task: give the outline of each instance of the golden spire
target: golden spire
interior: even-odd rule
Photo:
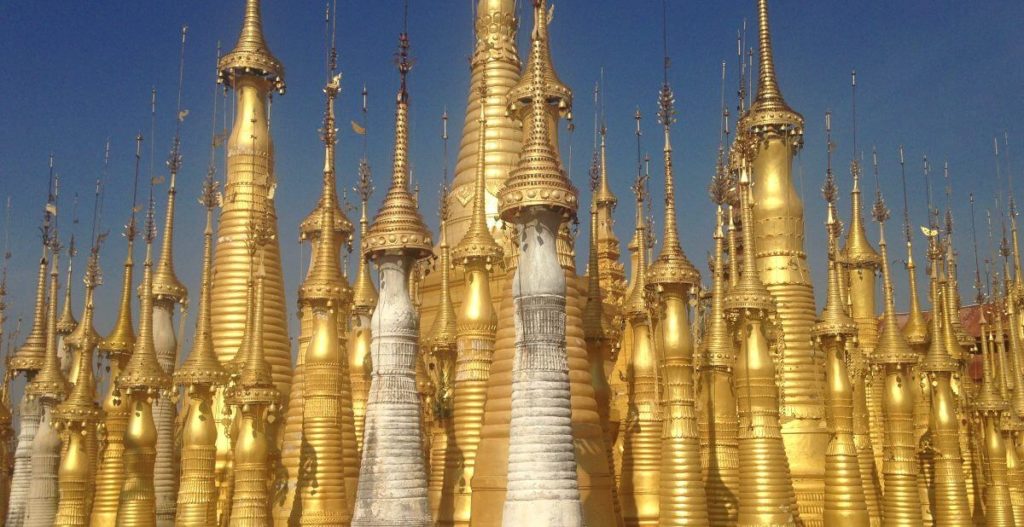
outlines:
[[[137,390],[143,392],[162,390],[168,388],[171,383],[170,377],[163,369],[157,360],[154,344],[153,325],[153,301],[152,286],[153,276],[152,247],[156,232],[154,212],[154,204],[151,184],[149,204],[143,236],[146,246],[140,301],[140,318],[138,339],[135,345],[134,351],[125,368],[117,380],[117,386],[131,393]]]
[[[438,264],[440,268],[440,287],[437,313],[430,332],[426,338],[429,348],[436,350],[455,350],[457,333],[455,308],[451,298],[450,283],[450,270],[452,266],[447,236],[448,209],[444,197],[447,193],[447,184],[443,188],[440,209],[440,256]],[[486,236],[490,239],[490,234],[485,232]]]
[[[524,142],[519,163],[510,173],[508,180],[498,195],[502,220],[510,221],[527,208],[538,205],[558,210],[574,218],[577,208],[577,190],[567,178],[552,144],[552,131],[549,125],[549,115],[552,110],[567,116],[571,112],[572,92],[559,79],[552,65],[548,40],[548,18],[551,14],[546,11],[546,0],[533,0],[535,25],[531,38],[531,48],[527,65],[519,83],[508,92],[509,110],[522,122],[527,138]]]
[[[835,202],[838,193],[831,170],[828,170],[822,192],[827,204],[827,215],[826,226],[828,234],[828,251],[829,255],[828,278],[826,305],[819,320],[812,329],[812,336],[819,338],[850,339],[856,335],[857,328],[856,324],[846,311],[846,303],[842,296],[839,275],[839,265],[841,265],[841,252],[838,246],[838,232],[840,228],[836,219]]]
[[[211,304],[213,216],[214,210],[217,205],[217,196],[218,186],[211,167],[204,182],[200,202],[206,208],[206,222],[204,233],[203,256],[198,311],[193,346],[187,358],[181,366],[174,371],[173,378],[175,384],[185,386],[199,384],[214,385],[223,384],[227,379],[227,373],[216,357],[213,346],[210,310]]]
[[[355,282],[353,286],[353,313],[368,314],[374,309],[377,303],[378,294],[370,272],[365,256],[360,250]],[[365,155],[365,145],[364,154],[360,161],[358,170],[359,180],[356,189],[360,197],[360,243],[368,237],[368,201],[374,189],[372,182],[372,175],[370,166]],[[366,120],[366,108],[367,92],[364,87],[363,92],[364,123]]]
[[[590,215],[589,244],[587,274],[588,281],[587,300],[583,314],[584,336],[589,341],[603,341],[609,337],[609,332],[605,326],[605,319],[600,281],[597,232],[598,228],[598,209],[599,179],[594,177],[595,173],[592,172],[591,183],[591,189],[592,201],[590,209]]]
[[[321,195],[316,207],[300,224],[300,240],[315,239],[323,229],[321,223],[324,217],[323,208],[327,206],[333,206],[333,219],[330,233],[344,243],[351,243],[353,226],[343,211],[337,198],[336,187],[335,157],[337,140],[337,132],[335,114],[335,100],[340,92],[341,74],[330,77],[323,91],[327,94],[323,128],[320,135],[325,145],[324,180]],[[343,280],[339,280],[340,286],[344,293],[349,293],[347,283]],[[337,252],[339,247],[332,248]],[[337,261],[337,254],[333,258]]]
[[[75,369],[78,373],[71,392],[66,401],[56,408],[53,417],[56,421],[73,422],[92,423],[100,419],[100,411],[95,401],[95,391],[96,387],[92,367],[92,356],[99,339],[94,332],[69,343],[76,348],[78,365]],[[80,324],[86,327],[92,327],[94,315],[94,290],[100,284],[99,251],[99,243],[94,243],[84,276],[86,293],[83,317]]]
[[[247,270],[247,280],[245,301],[246,305],[244,326],[238,348],[229,361],[222,364],[232,378],[236,380],[246,359],[246,355],[251,347],[253,336],[252,323],[254,319],[255,291],[254,266],[255,244],[250,240],[248,251],[250,259]]]
[[[65,336],[74,331],[78,324],[73,314],[72,295],[73,260],[77,253],[74,235],[71,235],[68,249],[68,261],[66,285],[62,312],[57,322],[57,334]]]
[[[648,272],[648,279],[653,285],[681,284],[690,288],[700,283],[700,274],[686,256],[681,247],[678,232],[675,203],[675,184],[673,170],[673,152],[671,144],[671,125],[675,120],[674,95],[668,82],[668,69],[669,59],[666,53],[665,60],[665,78],[659,96],[659,120],[663,126],[664,132],[665,211],[664,238],[661,253]]]
[[[417,259],[432,256],[432,244],[431,235],[418,210],[416,202],[409,191],[408,140],[408,121],[409,95],[407,89],[407,77],[413,65],[409,55],[409,35],[403,30],[400,39],[397,65],[400,75],[400,85],[396,102],[395,127],[395,144],[393,158],[393,169],[391,185],[372,224],[361,242],[365,257],[373,258],[392,251],[405,253]]]
[[[496,242],[487,225],[486,208],[486,142],[487,120],[485,108],[488,91],[487,93],[486,70],[479,90],[480,108],[476,173],[474,181],[474,187],[472,213],[468,229],[462,239],[452,250],[452,256],[455,260],[464,264],[470,259],[482,259],[489,264],[501,262],[504,252],[501,246]]]
[[[340,227],[351,232],[351,225],[339,209],[336,193],[335,154],[337,131],[335,126],[334,107],[335,99],[340,91],[340,75],[334,75],[325,87],[326,105],[322,138],[325,145],[325,162],[323,172],[322,192],[319,205],[315,211],[319,217],[319,235],[315,250],[312,267],[299,289],[299,297],[304,302],[341,303],[343,289],[347,290],[341,277],[340,264],[334,234],[339,228],[337,218],[341,217],[342,221]]]
[[[99,344],[99,349],[113,359],[130,355],[134,349],[137,338],[133,327],[131,299],[132,281],[134,262],[133,258],[135,237],[137,233],[136,219],[138,179],[141,157],[141,147],[143,138],[140,132],[136,137],[135,166],[135,175],[133,187],[133,196],[129,221],[125,228],[124,235],[127,241],[127,252],[124,264],[123,279],[118,314],[113,329]],[[109,158],[109,145],[106,153]]]
[[[59,248],[54,240],[54,245],[51,250],[53,257],[50,274],[46,343],[44,359],[42,366],[38,372],[26,386],[25,391],[25,396],[51,400],[55,404],[65,398],[69,386],[60,368],[59,359],[57,355],[57,336],[56,325],[57,321],[58,261]]]
[[[723,301],[728,287],[725,280],[723,225],[725,217],[720,203],[716,211],[716,227],[714,232],[715,250],[713,268],[712,295],[710,317],[706,336],[707,342],[705,365],[709,367],[717,366],[730,368],[734,365],[736,357],[731,337],[729,333],[723,306]]]
[[[801,115],[790,108],[784,99],[777,83],[771,39],[767,0],[757,0],[760,59],[760,69],[757,94],[746,115],[743,116],[741,126],[749,131],[757,132],[766,128],[777,129],[785,133],[797,136],[797,145],[803,132],[803,119]]]
[[[888,259],[887,244],[885,237],[885,223],[891,216],[879,188],[876,192],[876,198],[872,213],[875,220],[879,225],[879,247],[881,251],[880,262],[882,267],[883,289],[883,316],[877,350],[873,357],[874,361],[880,364],[896,364],[900,365],[913,364],[917,362],[918,356],[910,347],[907,339],[899,326],[896,314],[893,281]]]
[[[880,263],[880,257],[869,241],[866,235],[862,212],[862,196],[860,186],[862,167],[857,157],[859,153],[856,148],[856,73],[855,71],[851,73],[851,85],[853,101],[853,141],[854,147],[853,158],[850,165],[850,171],[852,176],[850,225],[847,231],[847,238],[843,251],[847,264],[856,267],[869,267],[873,269],[878,267]]]
[[[649,312],[647,301],[647,253],[645,249],[647,241],[646,232],[646,221],[643,215],[645,202],[647,197],[646,178],[640,173],[632,187],[636,201],[635,237],[639,248],[638,252],[637,267],[634,271],[635,282],[628,296],[623,301],[623,313],[630,317],[646,316]]]
[[[925,234],[929,239],[928,256],[929,254],[931,272],[930,281],[930,293],[932,308],[932,316],[930,321],[932,338],[928,351],[921,364],[922,371],[932,373],[955,372],[959,370],[955,361],[951,356],[947,347],[947,340],[943,336],[943,327],[949,323],[944,320],[946,308],[943,301],[943,288],[944,278],[942,277],[941,262],[943,254],[938,237],[938,229],[930,228],[924,228]]]
[[[165,216],[163,235],[158,263],[154,271],[153,284],[153,294],[159,299],[167,299],[173,303],[184,302],[187,298],[187,289],[176,276],[173,266],[173,234],[176,191],[176,178],[182,164],[180,132],[181,124],[187,114],[181,107],[184,64],[184,54],[187,31],[187,26],[183,26],[181,30],[181,48],[179,62],[179,78],[175,133],[169,157],[166,163],[170,173]]]
[[[264,321],[264,284],[266,273],[264,269],[261,255],[261,259],[256,276],[256,282],[255,303],[253,311],[252,334],[244,362],[240,372],[239,384],[243,388],[238,395],[238,400],[243,404],[259,403],[272,404],[277,401],[277,393],[274,386],[271,374],[271,368],[265,357],[263,333]]]
[[[613,210],[619,201],[612,191],[608,179],[606,145],[607,127],[603,122],[600,128],[600,178],[596,194],[595,202],[599,205],[606,206]]]
[[[235,48],[220,59],[218,65],[221,82],[233,84],[235,75],[240,72],[265,78],[273,83],[276,90],[283,94],[285,90],[284,67],[270,51],[263,36],[260,0],[246,0],[245,12],[241,31]]]
[[[913,257],[912,230],[909,215],[908,196],[906,182],[904,150],[901,144],[899,148],[899,156],[901,171],[901,178],[903,193],[903,225],[907,251],[906,268],[908,273],[910,305],[908,317],[903,329],[903,333],[910,345],[923,347],[929,342],[929,327],[921,310],[917,287],[916,268]]]
[[[10,361],[10,366],[13,370],[31,373],[39,370],[42,366],[45,359],[47,332],[46,325],[47,297],[46,293],[48,253],[50,243],[52,215],[56,210],[54,191],[53,192],[54,164],[52,153],[49,159],[49,179],[46,204],[44,208],[44,217],[42,225],[42,255],[39,262],[34,308],[33,325],[23,344],[15,352]]]

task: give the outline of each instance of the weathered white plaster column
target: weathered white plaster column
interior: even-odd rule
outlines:
[[[409,190],[408,151],[408,117],[409,95],[406,88],[406,78],[413,65],[408,56],[409,43],[408,34],[401,33],[397,65],[402,78],[397,98],[395,121],[395,144],[391,185],[372,226],[362,240],[363,257],[373,259],[378,266],[381,288],[377,306],[370,320],[372,375],[366,409],[362,459],[352,522],[353,527],[429,527],[432,523],[428,499],[428,484],[421,435],[421,408],[416,383],[416,366],[419,350],[419,316],[410,296],[409,281],[412,263],[433,254],[431,235],[417,209],[417,204]]]
[[[502,221],[515,225],[520,259],[512,285],[515,310],[516,344],[512,384],[507,493],[503,509],[502,526],[582,527],[583,519],[571,422],[570,388],[566,336],[566,278],[557,256],[556,241],[561,224],[576,215],[577,193],[562,168],[556,147],[557,132],[551,127],[571,109],[572,93],[558,78],[551,63],[547,26],[550,16],[544,0],[533,0],[534,26],[528,62],[521,80],[508,94],[510,114],[524,123],[524,143],[519,162],[498,196]]]

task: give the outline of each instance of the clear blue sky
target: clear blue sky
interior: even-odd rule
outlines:
[[[0,49],[4,49],[4,81],[0,86],[0,196],[13,196],[10,331],[20,313],[30,318],[38,246],[37,229],[45,189],[47,156],[53,151],[63,182],[62,222],[68,235],[72,193],[80,193],[78,239],[86,238],[93,180],[101,172],[103,144],[109,136],[114,146],[103,224],[113,232],[103,251],[104,286],[98,291],[97,329],[106,334],[114,316],[125,242],[117,233],[126,220],[132,173],[133,138],[139,130],[147,137],[144,177],[150,164],[149,93],[153,85],[159,90],[158,125],[155,137],[156,173],[160,175],[172,139],[180,25],[190,26],[185,77],[184,167],[180,176],[176,269],[195,296],[198,291],[202,212],[195,200],[207,164],[216,42],[232,47],[240,25],[243,1],[74,2],[43,0],[0,3]],[[824,172],[823,112],[832,108],[844,216],[848,214],[850,139],[850,69],[858,69],[859,142],[867,150],[878,144],[884,191],[895,210],[890,239],[898,239],[900,210],[897,145],[906,144],[915,223],[925,222],[920,159],[927,153],[936,169],[948,158],[952,175],[964,298],[969,299],[974,266],[970,246],[968,192],[977,193],[981,234],[985,210],[1006,183],[995,183],[991,138],[1008,130],[1016,178],[1024,164],[1022,34],[1016,22],[1024,19],[1024,3],[1013,1],[790,2],[774,1],[771,8],[779,80],[787,101],[807,118],[806,145],[794,168],[807,205],[807,245],[820,296],[824,287],[823,208],[818,191]],[[604,66],[613,186],[621,198],[619,236],[628,240],[632,214],[628,188],[636,169],[632,116],[637,105],[646,116],[644,146],[656,154],[660,147],[653,119],[661,74],[661,1],[558,1],[552,31],[554,62],[563,80],[577,92],[574,179],[583,188],[591,146],[592,86]],[[753,22],[755,1],[686,2],[670,0],[671,80],[680,104],[675,140],[684,249],[703,267],[710,244],[713,209],[704,191],[714,163],[718,134],[721,60],[729,62],[728,98],[733,106],[736,82],[735,33],[745,16]],[[277,154],[278,208],[290,307],[306,255],[296,249],[297,224],[315,203],[323,157],[318,135],[323,101],[323,2],[265,0],[265,32],[271,48],[287,67],[288,94],[274,99],[273,128]],[[440,116],[446,106],[452,116],[450,156],[454,165],[468,85],[468,57],[473,47],[471,0],[411,1],[409,28],[416,65],[411,75],[411,153],[417,179],[422,182],[424,213],[435,226],[436,194],[442,171]],[[338,29],[343,88],[339,111],[342,133],[338,169],[345,187],[352,186],[360,146],[346,122],[358,118],[361,85],[370,89],[370,153],[380,197],[389,177],[393,102],[398,77],[391,62],[402,20],[399,0],[341,1]],[[902,272],[897,289],[901,308],[907,302]],[[77,314],[82,298],[80,277],[75,278]],[[165,187],[159,187],[158,214],[162,214]],[[563,159],[568,157],[568,139],[563,135]],[[520,37],[527,37],[531,21],[527,19]],[[877,240],[877,229],[869,224],[870,239]],[[662,169],[653,163],[657,182]]]

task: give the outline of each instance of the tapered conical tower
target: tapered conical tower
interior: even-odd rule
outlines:
[[[112,527],[116,525],[120,501],[120,491],[125,478],[124,457],[124,440],[130,410],[123,393],[118,390],[116,381],[124,370],[132,353],[136,339],[131,317],[131,294],[134,263],[134,241],[137,234],[136,218],[137,188],[142,138],[141,134],[136,137],[135,162],[135,180],[129,220],[124,232],[127,244],[127,254],[124,262],[118,315],[113,329],[98,345],[99,352],[107,357],[110,369],[110,381],[102,402],[104,421],[100,426],[105,435],[106,445],[103,450],[96,476],[94,501],[89,525],[99,527]],[[109,163],[109,144],[105,159]]]
[[[169,171],[169,180],[163,229],[159,257],[153,271],[154,333],[154,345],[160,367],[169,375],[173,374],[178,358],[177,328],[174,323],[174,314],[178,307],[188,303],[188,291],[176,275],[174,268],[174,235],[177,177],[182,165],[181,138],[181,127],[184,116],[181,104],[184,76],[184,55],[187,32],[187,25],[181,29],[181,48],[179,62],[178,102],[175,117],[176,125],[175,134],[166,164]],[[178,462],[175,445],[175,429],[177,406],[167,399],[154,402],[153,413],[158,435],[154,477],[158,527],[173,527],[175,518],[178,474]]]
[[[55,409],[53,417],[59,428],[66,432],[65,447],[59,474],[59,503],[54,525],[64,527],[83,527],[88,525],[94,488],[93,483],[96,459],[96,428],[101,416],[101,411],[96,401],[96,384],[93,376],[92,357],[99,340],[98,336],[93,333],[74,340],[67,339],[68,344],[75,353],[77,376],[68,399]],[[99,255],[99,244],[95,242],[88,262],[84,279],[86,290],[84,312],[81,322],[83,326],[92,327],[94,315],[94,291],[100,282]]]
[[[351,385],[354,428],[359,458],[361,460],[364,438],[366,407],[369,393],[372,364],[370,351],[371,335],[370,318],[377,304],[378,294],[375,284],[371,276],[369,263],[360,251],[353,290],[350,326],[347,342],[347,350]],[[365,157],[359,163],[359,180],[357,188],[360,198],[360,224],[359,244],[368,237],[368,201],[373,190],[370,167]]]
[[[882,384],[875,373],[873,358],[878,341],[878,321],[876,311],[876,275],[881,264],[879,255],[867,238],[863,213],[861,183],[862,169],[856,149],[856,114],[853,115],[854,157],[850,165],[852,183],[850,193],[851,208],[850,223],[843,252],[843,263],[846,268],[846,286],[850,308],[850,316],[857,322],[857,340],[851,358],[850,371],[854,385],[854,435],[857,446],[862,483],[872,519],[876,524],[881,521],[879,502],[881,495],[877,482],[882,460],[881,456],[884,425],[881,421],[882,405]],[[856,109],[856,74],[853,72],[852,81],[855,113]]]
[[[116,524],[120,527],[147,527],[156,525],[155,468],[157,441],[157,433],[153,412],[153,404],[171,384],[170,376],[162,369],[157,358],[154,343],[152,279],[152,248],[156,232],[151,186],[149,207],[144,235],[146,246],[140,306],[139,337],[133,353],[124,370],[115,382],[129,409],[128,421],[124,439],[124,470],[125,478],[121,488]]]
[[[336,180],[334,164],[336,139],[334,102],[340,90],[340,76],[334,76],[325,88],[327,99],[323,132],[325,156],[320,214],[320,233],[317,241],[313,266],[300,289],[300,295],[312,319],[313,332],[307,348],[303,349],[305,370],[302,421],[303,454],[300,466],[305,468],[298,475],[298,488],[292,518],[297,517],[299,525],[324,526],[343,524],[352,520],[346,484],[356,484],[355,478],[346,477],[349,471],[345,454],[346,447],[355,450],[354,435],[350,446],[346,444],[342,416],[347,412],[351,416],[350,400],[346,397],[348,389],[347,365],[338,331],[343,289],[349,289],[343,285],[334,231],[336,204]]]
[[[400,36],[398,68],[400,75],[400,86],[396,100],[393,168],[390,188],[372,225],[361,242],[364,257],[372,258],[378,265],[381,285],[380,302],[371,319],[373,331],[371,348],[375,359],[368,399],[361,465],[352,525],[366,527],[393,524],[425,527],[431,523],[427,487],[427,476],[421,441],[421,409],[416,384],[416,365],[419,359],[419,331],[417,314],[409,290],[410,274],[414,263],[432,255],[432,238],[409,191],[408,140],[409,99],[407,76],[411,68],[408,34],[403,30]]]
[[[508,468],[508,488],[503,509],[502,526],[520,525],[528,521],[541,525],[561,525],[567,527],[582,525],[583,519],[572,437],[569,371],[566,343],[566,283],[556,247],[561,225],[567,219],[575,217],[577,193],[563,171],[557,151],[553,146],[550,119],[570,110],[572,101],[571,91],[560,81],[552,65],[548,37],[548,13],[545,0],[533,0],[534,25],[528,62],[522,80],[509,91],[509,113],[522,121],[525,134],[521,158],[498,197],[501,218],[517,228],[519,262],[514,279],[513,296],[516,307],[516,357],[513,372]],[[548,489],[543,495],[536,493],[537,488]],[[548,418],[537,420],[539,414]]]
[[[959,437],[961,430],[955,411],[958,405],[951,384],[953,373],[959,370],[957,363],[949,354],[946,339],[942,338],[942,329],[945,313],[943,297],[944,279],[941,275],[941,263],[944,252],[939,242],[937,230],[931,229],[926,233],[929,237],[929,255],[931,271],[931,302],[934,310],[931,321],[932,337],[928,353],[921,366],[921,370],[926,373],[931,384],[931,441],[935,452],[934,461],[933,503],[934,519],[937,525],[967,525],[971,520]]]
[[[240,362],[237,385],[228,390],[226,398],[236,405],[238,425],[233,447],[234,465],[233,472],[233,493],[231,497],[230,527],[265,527],[271,524],[270,503],[271,499],[270,490],[266,477],[274,461],[271,453],[274,449],[269,425],[277,419],[279,394],[273,381],[272,368],[266,360],[263,335],[266,329],[264,325],[265,307],[265,269],[261,262],[256,275],[255,302],[251,324],[252,337],[239,352],[245,358]],[[254,235],[257,251],[262,252],[269,240],[272,227],[263,223]]]
[[[752,134],[758,139],[750,168],[754,181],[752,222],[743,224],[744,231],[752,228],[757,247],[743,245],[743,253],[755,257],[757,273],[774,298],[785,346],[780,367],[781,411],[786,449],[792,463],[793,482],[803,521],[810,527],[820,527],[824,478],[824,461],[828,440],[823,423],[824,415],[825,370],[823,356],[813,350],[809,333],[815,319],[815,300],[804,245],[805,230],[803,205],[792,176],[792,160],[802,145],[804,120],[784,100],[777,81],[770,32],[767,0],[757,0],[760,65],[757,93],[748,111],[738,123],[737,131]]]
[[[707,501],[700,466],[700,453],[694,385],[694,341],[691,329],[689,306],[691,295],[700,283],[700,276],[683,251],[680,243],[676,215],[676,199],[671,126],[675,120],[675,101],[668,79],[669,57],[665,56],[665,78],[659,94],[659,120],[663,127],[664,139],[663,151],[665,200],[664,217],[664,237],[661,252],[647,271],[647,282],[659,303],[655,333],[656,349],[660,350],[661,358],[660,374],[662,385],[661,415],[663,426],[661,436],[660,505],[660,526],[699,525],[708,522]]]
[[[831,437],[825,459],[825,488],[823,518],[826,525],[846,524],[867,527],[869,520],[854,440],[854,386],[847,368],[847,341],[856,336],[857,326],[845,309],[839,281],[839,268],[840,263],[834,203],[837,194],[830,165],[823,190],[828,206],[827,228],[829,248],[829,277],[826,306],[811,333],[816,343],[826,354],[826,415]]]
[[[228,378],[227,373],[217,359],[213,349],[211,319],[211,303],[213,232],[213,212],[216,205],[217,185],[212,167],[204,183],[200,201],[206,210],[206,224],[203,234],[203,255],[198,310],[192,348],[183,364],[173,374],[174,383],[184,390],[185,403],[181,439],[181,470],[177,499],[176,524],[183,527],[203,527],[217,521],[217,493],[215,477],[217,431],[213,411],[213,395],[215,389],[224,385]]]
[[[284,94],[284,67],[271,52],[264,38],[259,0],[246,0],[242,29],[235,48],[219,60],[220,81],[235,92],[235,121],[227,143],[227,171],[215,252],[212,303],[213,340],[218,357],[223,364],[231,360],[241,343],[246,307],[245,299],[249,274],[248,226],[254,221],[269,223],[270,239],[265,249],[266,323],[264,337],[267,359],[272,368],[275,383],[286,403],[291,383],[291,355],[284,299],[283,276],[277,231],[274,195],[278,183],[274,168],[274,149],[270,129],[268,99],[272,91]]]
[[[894,291],[884,227],[890,214],[882,198],[881,191],[877,189],[873,215],[879,226],[879,239],[883,284],[884,309],[880,337],[873,360],[883,368],[881,378],[875,381],[882,381],[882,423],[884,430],[884,439],[882,445],[884,495],[883,508],[885,525],[918,525],[923,523],[917,456],[917,445],[914,432],[914,413],[919,390],[914,369],[919,357],[918,353],[911,348],[898,324],[895,307]]]

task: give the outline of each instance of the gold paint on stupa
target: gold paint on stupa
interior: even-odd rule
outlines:
[[[908,314],[896,314],[897,274],[891,266],[877,156],[873,155],[877,252],[866,231],[860,154],[854,136],[849,230],[843,248],[829,148],[825,187],[827,248],[828,269],[824,309],[817,315],[804,237],[804,212],[793,162],[803,143],[803,118],[784,101],[776,78],[766,0],[758,0],[759,77],[756,97],[747,105],[748,51],[741,39],[740,119],[732,136],[724,108],[717,165],[708,190],[716,207],[708,291],[682,248],[679,230],[703,229],[697,205],[677,208],[677,195],[692,196],[670,139],[676,104],[668,80],[668,52],[658,104],[663,134],[664,213],[655,220],[648,191],[649,160],[638,147],[632,269],[627,288],[615,225],[616,144],[606,128],[601,88],[596,88],[587,274],[577,275],[575,217],[579,203],[572,177],[572,91],[554,70],[549,32],[555,13],[544,0],[531,0],[533,26],[526,60],[517,54],[518,4],[512,0],[477,0],[466,114],[452,188],[448,188],[447,111],[444,118],[445,164],[439,235],[435,241],[422,217],[412,166],[408,26],[400,38],[392,179],[378,211],[371,211],[365,87],[361,123],[352,121],[353,132],[364,137],[356,187],[361,203],[358,265],[350,288],[346,257],[355,229],[338,195],[336,101],[341,89],[329,6],[323,180],[316,206],[298,225],[300,242],[311,242],[309,268],[298,290],[298,359],[291,356],[275,204],[276,180],[270,126],[270,93],[284,91],[284,68],[266,46],[259,0],[246,0],[241,34],[233,51],[218,59],[218,77],[233,93],[236,105],[231,135],[211,141],[212,157],[200,201],[206,213],[194,341],[186,360],[174,371],[173,309],[184,319],[187,289],[173,269],[174,222],[188,212],[176,199],[184,112],[179,104],[161,246],[157,248],[152,179],[145,228],[136,233],[136,199],[142,137],[135,139],[136,178],[116,320],[104,339],[92,327],[101,310],[98,219],[94,217],[81,320],[75,320],[72,262],[60,269],[59,256],[74,256],[74,236],[65,252],[56,241],[57,180],[52,162],[31,329],[18,350],[8,345],[0,399],[0,512],[7,526],[155,526],[171,514],[158,503],[163,491],[176,499],[175,522],[183,526],[260,527],[387,525],[602,527],[692,525],[759,527],[1022,525],[1024,519],[1024,280],[1011,174],[1005,208],[997,203],[994,215],[1004,230],[985,285],[976,254],[977,305],[961,305],[948,166],[945,215],[927,202],[931,319],[921,310],[904,174],[904,234]],[[15,425],[8,386],[19,372],[27,375],[17,453],[8,447]],[[133,328],[134,242],[140,232],[146,241],[137,330]],[[160,431],[157,403],[182,410],[171,442]],[[0,348],[7,314],[6,252],[0,283]],[[227,163],[223,196],[216,185],[216,149],[223,144]],[[175,474],[175,488],[160,485],[157,448]],[[559,123],[568,121],[568,164],[560,156]],[[94,350],[108,359],[109,375],[97,376]],[[655,224],[664,222],[663,240],[657,248]]]

